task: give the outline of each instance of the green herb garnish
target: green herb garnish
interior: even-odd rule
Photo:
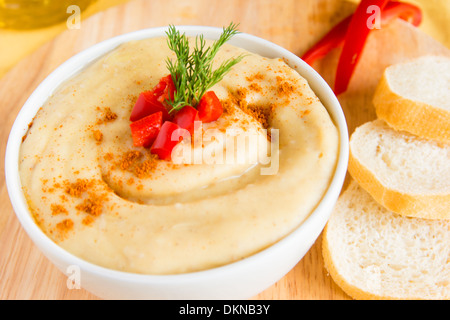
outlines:
[[[216,70],[212,70],[213,60],[222,45],[226,42],[233,36],[238,33],[236,24],[231,23],[228,27],[223,28],[223,32],[218,40],[214,41],[211,46],[206,47],[206,42],[203,35],[196,36],[195,41],[195,45],[192,52],[190,52],[189,41],[185,34],[181,34],[175,27],[171,25],[166,33],[168,37],[168,46],[176,55],[178,61],[174,62],[169,58],[167,60],[167,67],[171,75],[176,88],[176,92],[172,100],[166,101],[172,108],[170,112],[181,109],[186,105],[195,107],[205,92],[215,84],[222,80],[224,76],[232,67],[243,59],[244,55],[224,61]]]

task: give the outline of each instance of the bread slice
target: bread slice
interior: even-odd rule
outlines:
[[[450,219],[450,144],[444,144],[421,138],[403,131],[395,131],[382,120],[377,119],[366,123],[355,129],[350,138],[350,153],[348,169],[351,176],[378,202],[391,211],[406,216],[434,219]]]
[[[335,282],[339,286],[350,296],[355,299],[400,299],[404,300],[417,299],[450,299],[450,220],[432,220],[406,217],[390,212],[373,200],[373,198],[352,179],[348,187],[340,197],[324,230],[322,237],[322,251],[326,268]]]
[[[404,130],[419,136],[450,144],[450,57],[440,56],[424,56],[404,63],[396,64],[386,68],[374,94],[373,101],[378,118],[385,120],[390,126],[398,130]]]

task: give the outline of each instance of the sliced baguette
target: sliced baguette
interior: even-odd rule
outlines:
[[[450,57],[440,56],[425,56],[403,63],[396,64],[386,68],[375,92],[373,100],[377,117],[384,120],[392,127],[398,130],[403,130],[425,138],[432,139],[446,143],[450,143]]]
[[[337,285],[341,287],[348,295],[355,299],[424,299],[450,299],[450,220],[432,220],[400,216],[387,210],[377,202],[353,180],[339,199],[324,230],[322,241],[322,247],[325,267]]]
[[[405,216],[433,219],[450,219],[450,145],[420,138],[411,134],[394,130],[382,120],[377,119],[371,122],[366,123],[355,130],[350,139],[350,153],[348,169],[351,176],[378,202],[389,210]]]

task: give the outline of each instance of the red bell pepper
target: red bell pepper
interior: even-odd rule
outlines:
[[[336,48],[341,47],[344,43],[345,37],[352,15],[351,15],[339,23],[320,40],[304,54],[301,58],[303,60],[311,66],[315,61],[324,57],[332,50]]]
[[[130,127],[132,135],[133,141],[133,145],[137,147],[143,147],[147,148],[150,147],[156,138],[161,128],[163,117],[162,112],[157,112],[152,114],[131,123],[130,122]]]
[[[191,106],[185,106],[180,110],[176,113],[172,121],[180,127],[185,129],[189,131],[191,135],[193,134],[194,130],[194,123],[195,121],[199,121],[199,118],[197,109],[196,109]]]
[[[171,76],[170,74],[160,79],[159,83],[152,89],[153,93],[157,96],[157,100],[161,103],[165,105],[167,107],[166,103],[164,102],[167,100],[173,100],[174,95],[176,88]]]
[[[159,156],[160,159],[166,160],[170,160],[173,148],[183,139],[182,136],[178,139],[172,139],[172,136],[176,130],[181,129],[188,130],[192,135],[194,131],[194,122],[198,120],[205,122],[209,122],[217,120],[223,114],[223,108],[221,102],[213,91],[209,91],[204,94],[197,105],[197,109],[191,106],[185,106],[174,115],[173,120],[169,114],[167,100],[172,99],[175,93],[175,86],[170,74],[160,79],[159,83],[150,91],[141,92],[129,118],[131,122],[130,126],[132,134],[134,146],[150,147],[150,152]]]
[[[345,41],[338,63],[335,80],[334,90],[336,95],[346,91],[349,82],[354,69],[359,60],[360,57],[371,29],[367,27],[367,22],[371,15],[366,11],[371,4],[379,7],[381,11],[390,0],[361,0],[361,1],[351,19],[346,34],[346,39],[349,41]]]
[[[391,1],[386,5],[385,10],[381,11],[381,24],[384,25],[397,18],[399,18],[408,22],[417,27],[421,24],[422,20],[422,13],[420,8],[414,5],[407,3]]]
[[[174,147],[180,142],[182,138],[178,139],[172,139],[172,135],[176,130],[181,128],[176,124],[167,120],[163,124],[153,144],[150,149],[152,154],[158,155],[160,159],[165,160],[171,160],[171,154]]]
[[[339,62],[341,66],[339,70],[336,74],[336,86],[335,93],[338,94],[346,90],[349,81],[361,53],[368,34],[371,30],[367,26],[367,21],[369,17],[367,11],[368,6],[373,4],[378,5],[373,1],[367,1],[363,0],[358,7],[356,12],[343,20],[302,56],[304,61],[311,65],[317,60],[328,54],[328,52],[335,48],[344,46],[348,41],[347,50],[347,60],[341,63],[342,55]],[[412,4],[393,1],[389,1],[384,8],[380,7],[381,21],[381,25],[384,26],[394,19],[399,18],[409,22],[417,27],[422,22],[422,14],[420,8]],[[364,23],[364,25],[359,25],[358,31],[367,33],[358,39],[359,33],[349,34],[349,26],[351,21],[355,20],[355,16],[363,11],[363,16],[360,16],[358,24]],[[349,56],[353,56],[349,64]],[[387,1],[377,1],[382,4]]]
[[[172,80],[171,74],[160,79],[159,83],[155,86],[152,90],[143,92],[139,95],[138,99],[131,113],[130,121],[135,121],[153,113],[161,111],[163,114],[163,119],[168,120],[171,118],[167,109],[168,107],[166,100],[170,100],[173,99],[175,91],[175,86]]]
[[[157,112],[162,112],[163,117],[163,121],[171,119],[169,113],[166,107],[162,103],[158,101],[158,97],[154,95],[153,91],[145,91],[140,94],[136,103],[131,113],[130,117],[130,121],[136,121],[147,116]]]
[[[221,102],[213,91],[207,91],[201,98],[199,102],[197,107],[199,119],[203,122],[208,123],[217,120],[221,116],[223,112],[223,108]]]

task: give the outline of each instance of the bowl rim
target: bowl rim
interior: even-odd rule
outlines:
[[[275,243],[259,252],[237,261],[209,269],[179,274],[141,274],[107,268],[87,261],[65,250],[50,239],[35,222],[28,208],[26,199],[22,191],[18,166],[21,141],[31,121],[42,104],[36,105],[34,100],[43,100],[38,96],[46,92],[44,101],[65,81],[69,79],[90,63],[106,54],[121,44],[129,41],[164,36],[168,26],[137,30],[113,37],[95,44],[85,49],[68,59],[49,74],[35,89],[21,108],[14,122],[8,138],[5,155],[5,179],[10,200],[17,218],[28,235],[39,248],[45,247],[70,265],[77,265],[82,270],[104,277],[136,283],[176,283],[180,285],[180,281],[191,282],[199,278],[213,277],[219,273],[234,272],[235,268],[243,267],[250,262],[257,262],[287,242],[291,241],[304,232],[318,223],[322,223],[321,231],[330,215],[325,209],[330,203],[334,205],[341,191],[346,174],[349,154],[348,129],[343,111],[336,96],[322,77],[310,66],[296,55],[284,48],[272,42],[247,33],[240,32],[231,39],[228,43],[240,47],[250,46],[256,44],[277,53],[273,58],[281,57],[302,76],[307,80],[313,90],[319,97],[330,115],[338,130],[339,136],[339,154],[332,180],[322,198],[316,207],[302,223],[291,232]],[[206,39],[217,39],[223,29],[218,27],[190,25],[176,25],[176,29],[190,37],[202,33]],[[323,102],[324,96],[328,99],[327,103]]]

